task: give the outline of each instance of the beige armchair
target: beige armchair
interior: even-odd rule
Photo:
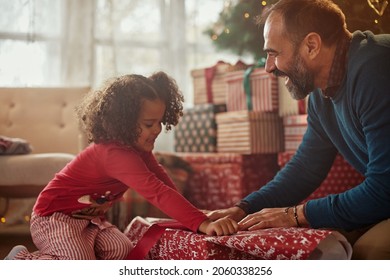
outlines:
[[[23,198],[36,197],[42,189],[56,173],[68,163],[85,145],[75,114],[75,107],[89,88],[85,87],[75,88],[0,88],[0,135],[25,139],[32,145],[32,153],[20,155],[0,155],[0,197],[13,198]]]

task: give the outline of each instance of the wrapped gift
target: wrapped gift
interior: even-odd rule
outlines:
[[[290,93],[286,87],[285,84],[285,79],[283,78],[278,78],[278,90],[279,112],[279,116],[283,117],[292,115],[307,114],[307,109],[308,97],[305,97],[307,98],[301,100],[297,100],[293,99]]]
[[[245,260],[251,259],[276,260],[301,260],[308,259],[322,241],[326,240],[330,236],[334,234],[332,231],[327,230],[300,228],[275,228],[252,231],[242,231],[230,236],[210,236],[194,233],[185,229],[173,220],[143,219],[137,216],[128,226],[125,231],[126,236],[132,241],[134,247],[127,259],[175,260],[203,260],[207,259],[220,260],[238,259]],[[347,242],[343,238],[340,242]]]
[[[355,186],[359,184],[364,181],[364,176],[358,172],[339,154],[338,154],[327,176],[318,189],[313,193],[305,200],[320,198],[330,194],[335,194],[343,192],[350,189]],[[279,153],[278,158],[279,166],[282,168],[293,156],[295,152],[282,152],[284,153]]]
[[[211,104],[199,104],[191,108],[185,110],[183,116],[176,127],[174,133],[174,148],[176,152],[216,152],[217,146],[217,126],[215,118],[218,113],[226,111],[226,105],[224,104],[219,105]]]
[[[216,115],[216,122],[218,126],[217,135],[218,140],[217,145],[217,152],[231,152],[244,154],[265,153],[277,153],[284,150],[283,121],[279,116],[278,113],[269,113],[250,111],[237,111],[233,112],[227,112]]]
[[[260,154],[246,155],[231,153],[176,153],[176,155],[185,161],[191,166],[192,172],[189,176],[186,187],[184,191],[184,196],[198,208],[212,210],[222,208],[230,207],[240,200],[248,194],[256,190],[271,180],[279,169],[277,161],[277,154]]]
[[[244,71],[236,71],[225,74],[225,77],[227,85],[227,94],[226,103],[228,112],[233,111],[239,111],[244,110],[264,112],[278,112],[278,84],[276,76],[266,72],[264,68],[253,68],[251,67]]]
[[[295,115],[287,116],[283,117],[284,133],[284,148],[285,152],[295,152],[299,146],[307,129],[307,114],[303,114],[301,115]]]
[[[200,69],[196,69],[191,71],[191,75],[193,80],[194,96],[194,104],[203,104],[207,103],[220,104],[226,104],[226,89],[225,74],[230,65],[231,64],[220,61],[218,63],[210,67]]]

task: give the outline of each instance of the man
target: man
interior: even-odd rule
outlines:
[[[266,71],[285,78],[285,82],[293,98],[302,99],[309,95],[308,114],[308,127],[301,144],[292,160],[265,186],[250,194],[233,207],[210,212],[209,217],[216,219],[222,216],[229,216],[238,221],[242,229],[252,230],[273,227],[303,227],[340,229],[347,237],[353,246],[353,259],[390,259],[390,147],[388,143],[390,139],[390,35],[375,35],[368,31],[364,32],[357,31],[352,34],[346,28],[345,17],[341,10],[330,0],[280,0],[263,15],[261,21],[264,25],[264,49],[267,53]],[[326,177],[338,152],[355,168],[365,176],[364,182],[343,193],[329,195],[323,198],[311,200],[304,204],[299,204],[314,191]]]

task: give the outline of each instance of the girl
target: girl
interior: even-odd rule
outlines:
[[[162,130],[163,123],[168,131],[177,124],[183,109],[183,98],[174,80],[163,72],[158,72],[148,78],[140,75],[126,75],[112,80],[99,90],[90,92],[76,110],[78,117],[83,125],[90,145],[62,170],[54,178],[41,192],[33,209],[31,220],[31,232],[33,240],[39,251],[30,254],[24,246],[16,246],[6,259],[123,259],[129,254],[133,245],[121,231],[104,219],[104,215],[114,202],[119,200],[128,188],[132,188],[154,205],[189,229],[211,235],[225,235],[235,233],[238,229],[237,223],[229,218],[224,218],[214,222],[208,219],[205,214],[189,203],[176,189],[172,181],[155,158],[152,152],[156,138]]]

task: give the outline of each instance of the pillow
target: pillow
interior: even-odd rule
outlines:
[[[31,152],[32,148],[30,144],[26,140],[19,138],[13,138],[0,135],[0,155],[6,155],[23,154],[27,154]]]

